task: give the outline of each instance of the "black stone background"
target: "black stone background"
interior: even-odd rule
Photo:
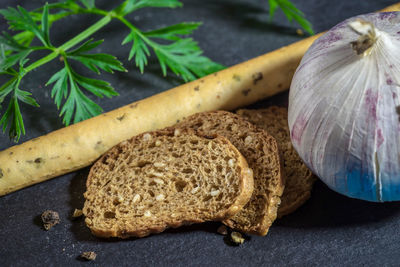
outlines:
[[[92,236],[82,219],[71,220],[73,209],[82,207],[85,184],[88,168],[80,170],[19,191],[0,198],[0,266],[160,266],[331,266],[398,266],[400,258],[400,206],[396,203],[377,204],[347,198],[330,190],[321,182],[316,183],[310,200],[296,212],[276,221],[266,237],[251,236],[241,247],[229,246],[217,232],[218,223],[188,226],[140,239],[118,240],[103,240]],[[130,20],[143,30],[184,21],[203,21],[204,23],[194,36],[209,57],[227,66],[239,63],[301,39],[295,32],[297,26],[289,24],[279,10],[272,24],[268,22],[268,0],[183,0],[184,7],[179,9],[144,9],[129,16]],[[128,31],[115,21],[95,35],[95,39],[107,40],[97,51],[111,52],[123,61],[129,72],[115,75],[103,74],[102,78],[111,82],[121,95],[112,99],[95,99],[107,111],[176,86],[181,82],[173,77],[163,78],[153,57],[144,75],[140,75],[131,62],[126,62],[129,46],[119,46]],[[61,63],[56,60],[27,75],[20,87],[31,91],[40,104],[41,109],[22,106],[27,133],[20,141],[25,141],[63,127],[55,105],[49,95],[50,88],[44,86],[49,76],[61,67]],[[347,0],[293,0],[313,24],[316,32],[326,30],[348,17],[380,9],[396,2],[388,0],[351,1]],[[51,30],[51,38],[57,46],[96,21],[97,17],[80,15],[55,23]],[[43,230],[40,221],[40,214],[47,209],[59,211],[62,222],[49,231]],[[1,0],[0,8],[19,5],[30,9],[41,6],[45,0]],[[284,105],[287,101],[287,92],[252,106],[263,106],[273,104]],[[95,262],[82,262],[78,256],[84,251],[95,251],[98,255]],[[5,149],[13,145],[5,135],[0,135],[0,149]],[[104,1],[98,1],[98,6],[105,8],[115,6],[118,1]],[[0,19],[0,30],[6,29],[5,21]]]

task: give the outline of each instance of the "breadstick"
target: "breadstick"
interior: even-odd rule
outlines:
[[[303,55],[309,47],[321,34],[318,34],[295,43],[208,76],[117,109],[79,123],[57,130],[46,135],[9,148],[0,152],[0,196],[17,190],[78,169],[89,165],[109,149],[118,143],[142,132],[158,129],[174,124],[185,117],[198,112],[223,109],[230,110],[251,104],[261,99],[270,97],[289,88],[292,77]],[[384,11],[400,11],[400,3],[387,7]]]

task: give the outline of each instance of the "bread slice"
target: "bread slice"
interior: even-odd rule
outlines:
[[[225,138],[221,136],[200,136],[193,131],[183,132],[178,129],[170,128],[158,131],[145,133],[123,142],[114,147],[104,155],[92,166],[87,181],[87,190],[84,194],[85,200],[83,212],[86,217],[85,222],[94,234],[100,237],[115,237],[126,238],[131,236],[140,237],[160,232],[169,227],[178,227],[185,224],[197,223],[214,220],[223,220],[237,213],[250,199],[253,189],[253,179],[252,172],[244,158],[234,146]]]
[[[284,184],[277,143],[274,138],[261,129],[256,127],[244,119],[237,115],[226,111],[214,111],[194,114],[175,126],[178,127],[191,128],[204,133],[213,134],[219,134],[226,137],[242,154],[246,159],[251,169],[252,167],[254,174],[254,191],[250,201],[238,214],[224,221],[227,226],[245,233],[260,235],[266,235],[270,226],[276,218],[277,214],[277,209],[280,202],[280,197],[284,188]]]
[[[276,139],[282,153],[282,157],[285,175],[286,175],[286,183],[284,192],[281,198],[281,204],[278,210],[278,217],[289,214],[294,211],[310,198],[313,184],[316,178],[303,162],[293,147],[290,139],[290,135],[288,125],[288,112],[286,108],[282,107],[273,106],[265,109],[249,110],[242,109],[237,111],[237,113],[256,125],[264,129]]]

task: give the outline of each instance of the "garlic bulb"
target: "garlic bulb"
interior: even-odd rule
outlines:
[[[314,42],[304,56],[295,74],[291,85],[289,99],[289,115],[288,119],[292,142],[298,153],[311,170],[332,189],[347,196],[372,201],[389,201],[400,200],[400,74],[400,12],[388,12],[363,15],[349,19],[337,25]]]

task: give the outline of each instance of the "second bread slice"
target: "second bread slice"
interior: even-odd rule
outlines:
[[[158,233],[169,227],[177,227],[181,225],[213,220],[223,220],[237,213],[250,199],[253,189],[253,177],[246,161],[236,148],[225,138],[221,136],[201,136],[192,131],[182,132],[177,129],[170,128],[163,130],[145,133],[137,136],[114,147],[95,163],[91,169],[88,178],[83,212],[86,217],[85,222],[94,234],[101,237],[116,237],[125,238],[131,236],[142,237],[152,233]]]
[[[254,174],[254,191],[250,201],[239,213],[223,222],[228,226],[232,228],[246,233],[260,235],[266,235],[270,226],[276,218],[281,196],[284,188],[284,184],[277,143],[275,139],[260,128],[258,128],[236,114],[224,111],[214,111],[194,114],[176,126],[190,128],[209,134],[219,134],[227,138],[242,154],[246,159],[251,169],[252,167]]]
[[[291,142],[288,124],[288,112],[286,108],[282,107],[273,106],[264,109],[250,110],[246,109],[238,110],[237,113],[252,123],[264,129],[276,139],[281,149],[284,169],[286,177],[286,183],[284,192],[281,198],[281,204],[278,210],[278,217],[281,217],[294,211],[306,202],[310,198],[313,185],[316,178],[303,162],[295,150]]]

